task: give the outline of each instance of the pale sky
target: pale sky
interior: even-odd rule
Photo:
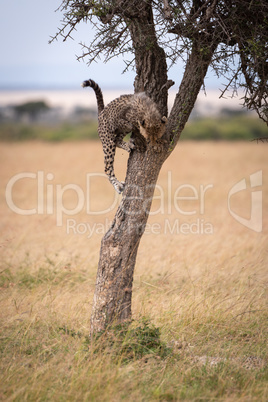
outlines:
[[[50,37],[54,35],[61,24],[61,12],[54,12],[61,3],[61,0],[0,0],[0,52],[1,56],[0,63],[0,89],[6,88],[23,89],[31,87],[51,88],[55,87],[62,88],[68,87],[78,89],[82,81],[89,78],[96,80],[103,87],[125,87],[132,88],[135,75],[133,70],[121,75],[125,65],[122,59],[114,59],[105,65],[102,61],[89,66],[84,62],[76,60],[76,55],[80,55],[82,51],[79,42],[87,42],[87,38],[92,37],[92,31],[89,24],[81,23],[77,31],[73,36],[75,40],[68,40],[64,42],[60,39],[52,44],[48,44]],[[169,73],[169,78],[174,79],[177,88],[181,79],[182,69],[176,65]],[[214,76],[211,72],[206,80],[207,87],[219,87],[220,83],[216,81]]]
[[[63,43],[61,39],[48,45],[49,38],[57,32],[57,28],[61,25],[60,21],[62,15],[60,11],[55,12],[56,8],[61,4],[61,0],[0,0],[0,52],[1,56],[0,63],[0,88],[6,87],[23,88],[30,86],[52,87],[56,86],[77,88],[84,79],[92,78],[108,86],[116,86],[120,85],[132,87],[134,76],[133,72],[122,75],[124,64],[122,60],[116,59],[108,64],[100,62],[89,67],[86,63],[77,61],[76,56],[82,53],[79,42],[86,42],[88,37],[93,36],[89,25],[81,23],[78,30],[73,36],[75,40],[68,40]]]

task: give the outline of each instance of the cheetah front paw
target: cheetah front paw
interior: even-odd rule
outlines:
[[[137,135],[133,138],[130,139],[134,142],[133,143],[136,151],[137,150],[139,152],[145,152],[147,147],[145,138],[144,137],[140,135]]]
[[[159,153],[163,151],[165,146],[166,146],[167,142],[166,140],[162,139],[158,139],[155,144],[152,144],[152,145],[154,152]]]
[[[132,138],[130,138],[128,144],[128,145],[130,149],[131,150],[135,149],[135,140]]]

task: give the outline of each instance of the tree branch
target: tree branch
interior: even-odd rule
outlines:
[[[175,99],[170,115],[167,129],[170,139],[169,153],[174,149],[180,137],[182,131],[190,115],[203,83],[214,52],[216,50],[217,44],[209,44],[207,43],[201,44],[193,43],[192,50],[188,60],[180,87]]]
[[[163,115],[167,116],[167,103],[168,89],[166,85],[168,80],[167,73],[167,66],[165,53],[163,49],[159,46],[154,26],[153,14],[151,4],[143,2],[142,7],[141,18],[137,19],[127,20],[128,25],[132,40],[135,55],[136,73],[135,83],[134,84],[135,92],[140,92],[145,91],[154,101],[158,105],[159,109]],[[161,91],[161,97],[159,95]]]
[[[168,90],[174,81],[168,80],[167,67],[167,57],[174,63],[186,54],[188,58],[182,80],[169,117],[165,137],[161,139],[157,151],[149,141],[141,152],[136,149],[130,153],[122,200],[110,228],[102,240],[91,320],[91,331],[96,332],[104,329],[115,320],[121,321],[131,318],[131,301],[133,274],[138,246],[146,224],[158,175],[163,163],[173,150],[189,117],[205,78],[209,65],[213,66],[218,74],[230,74],[232,78],[227,85],[245,85],[239,81],[243,73],[249,93],[249,99],[245,98],[245,103],[262,111],[267,104],[267,32],[267,2],[261,0],[257,2],[242,0],[166,0],[160,1],[144,0],[137,2],[133,0],[123,0],[103,1],[63,0],[64,25],[58,34],[67,39],[81,20],[90,21],[96,28],[96,36],[89,46],[84,46],[88,51],[89,63],[102,53],[107,60],[117,54],[129,51],[135,56],[136,76],[134,84],[135,92],[145,91],[154,101],[163,115],[167,115],[167,104]],[[241,74],[234,59],[236,55],[241,59]],[[170,40],[169,31],[176,34],[174,41]],[[219,45],[218,57],[212,58]],[[230,47],[239,42],[240,48],[236,45],[230,52]],[[235,69],[230,68],[230,62],[234,63]],[[133,133],[138,140],[138,131]],[[68,34],[64,33],[68,27]]]

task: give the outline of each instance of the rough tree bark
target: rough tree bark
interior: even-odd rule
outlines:
[[[126,185],[120,205],[110,228],[102,240],[91,320],[91,333],[100,331],[116,320],[121,321],[130,319],[133,274],[139,242],[144,232],[158,175],[162,165],[174,148],[189,117],[204,80],[209,64],[218,76],[225,75],[230,79],[221,95],[230,87],[235,91],[240,87],[245,88],[244,104],[247,108],[256,110],[260,118],[268,124],[267,85],[268,70],[267,65],[267,1],[223,0],[185,0],[177,1],[161,0],[157,1],[147,0],[138,1],[127,0],[100,1],[96,0],[61,0],[62,4],[60,8],[64,15],[63,25],[51,41],[61,36],[66,41],[81,21],[89,21],[98,29],[89,46],[82,44],[85,51],[78,59],[88,57],[90,63],[96,60],[100,55],[104,55],[106,61],[115,56],[127,52],[134,53],[136,67],[135,92],[144,91],[155,101],[163,115],[167,115],[167,97],[172,81],[168,80],[166,58],[177,63],[178,57],[187,58],[184,74],[169,117],[166,132],[159,153],[149,145],[144,153],[137,149],[131,152],[128,163]],[[160,47],[161,40],[167,53]],[[169,34],[175,35],[171,41]]]
[[[163,163],[173,150],[188,119],[202,85],[216,45],[208,44],[206,39],[199,36],[193,43],[192,50],[185,68],[185,72],[170,115],[164,142],[161,151],[157,153],[149,144],[145,152],[132,151],[129,158],[126,179],[126,185],[120,205],[110,228],[102,239],[91,319],[91,334],[104,330],[108,325],[114,322],[120,322],[131,319],[131,307],[133,275],[138,247],[146,225],[158,176]],[[164,50],[158,44],[153,25],[151,8],[144,2],[145,6],[142,19],[135,19],[130,24],[130,30],[135,51],[136,69],[135,92],[145,91],[154,99],[163,115],[167,113],[167,94],[170,83],[167,77],[167,69]]]

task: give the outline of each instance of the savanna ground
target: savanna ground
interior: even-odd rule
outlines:
[[[120,401],[163,401],[176,400],[199,401],[264,401],[268,400],[267,343],[268,184],[267,144],[252,142],[182,142],[165,163],[160,175],[150,218],[139,249],[134,279],[132,332],[141,327],[140,335],[129,342],[129,331],[120,334],[109,345],[100,338],[92,344],[89,338],[90,314],[101,238],[113,216],[120,198],[105,178],[86,174],[103,173],[103,157],[100,142],[83,142],[45,143],[39,142],[1,143],[1,230],[0,309],[1,325],[0,348],[1,354],[0,399],[6,401]],[[232,213],[250,220],[251,191],[262,191],[262,232],[256,232],[240,224],[228,210],[228,194],[231,188],[243,178],[247,179],[247,190],[240,191],[231,197],[230,206]],[[22,215],[11,210],[6,201],[5,190],[13,175],[29,172],[32,177],[19,176],[8,195],[8,203],[23,210],[35,209],[32,215]],[[119,179],[124,179],[127,157],[123,150],[117,150],[116,172]],[[250,189],[249,175],[262,170],[262,186]],[[152,347],[142,339],[142,331],[157,340]],[[67,212],[84,206],[78,214]]]

